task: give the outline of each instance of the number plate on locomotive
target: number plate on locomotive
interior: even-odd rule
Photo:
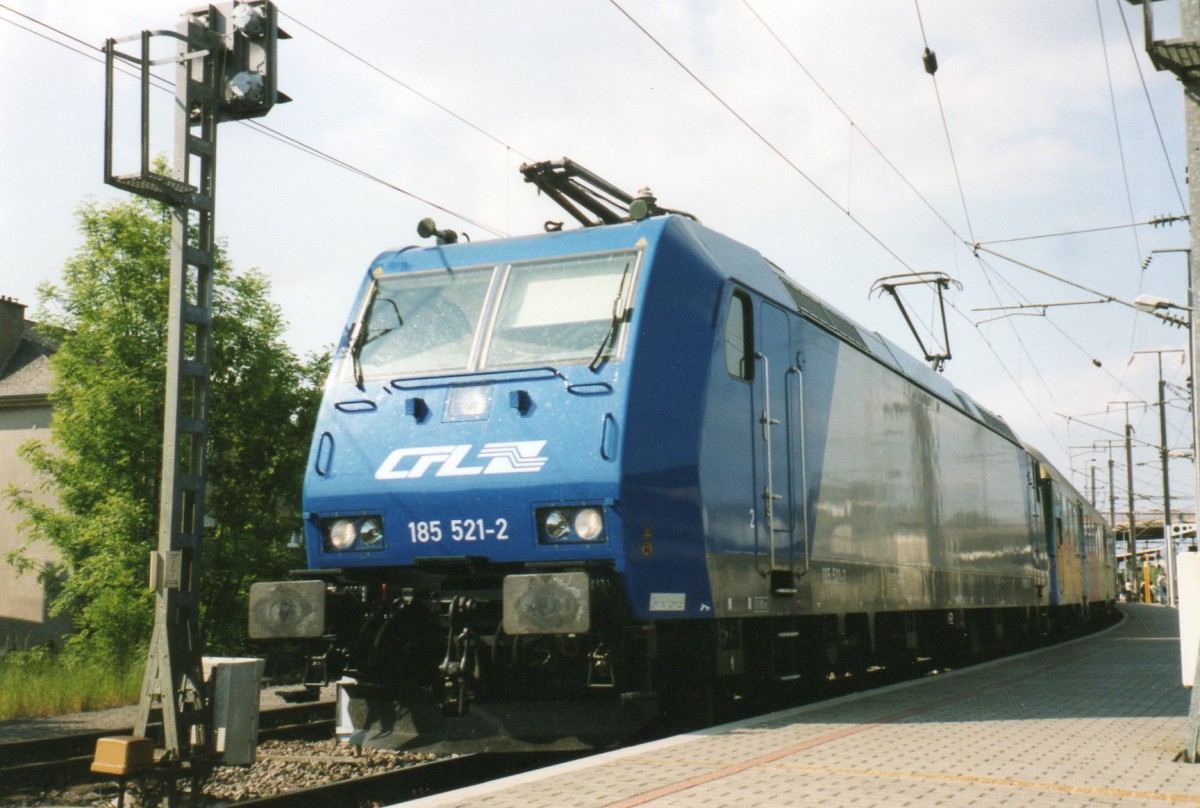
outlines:
[[[422,521],[411,521],[407,523],[408,532],[412,543],[436,543],[444,541],[465,542],[474,542],[492,540],[504,541],[508,539],[508,521],[503,517],[492,519],[476,518]]]

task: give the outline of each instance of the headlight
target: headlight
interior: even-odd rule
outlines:
[[[372,550],[381,550],[384,545],[384,534],[381,516],[376,515],[331,517],[320,520],[324,549],[328,552],[338,552]]]
[[[535,515],[538,526],[538,539],[540,543],[547,544],[594,542],[604,542],[607,537],[605,532],[603,508],[597,505],[582,505],[567,507],[550,507],[537,509]]]
[[[338,519],[331,525],[329,533],[329,543],[335,549],[340,550],[344,550],[352,546],[356,538],[356,532],[354,522],[344,519]]]
[[[603,521],[600,511],[595,508],[582,508],[576,515],[574,521],[575,532],[579,539],[586,541],[593,541],[603,533]]]
[[[368,517],[362,521],[359,530],[359,538],[363,545],[367,547],[375,547],[383,540],[383,533],[381,523],[379,519],[375,517]]]
[[[553,510],[548,513],[545,518],[544,525],[545,532],[548,537],[555,540],[559,540],[565,538],[570,531],[570,521],[566,515],[561,510]]]
[[[447,398],[445,414],[445,420],[450,421],[481,420],[486,419],[492,402],[492,387],[488,385],[461,387],[452,388]]]

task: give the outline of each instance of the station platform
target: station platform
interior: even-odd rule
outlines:
[[[483,808],[537,808],[541,806],[788,806],[1081,806],[1200,805],[1200,764],[1182,763],[1190,691],[1181,686],[1177,611],[1168,607],[1122,604],[1125,619],[1115,627],[1083,639],[959,670],[612,752],[454,792],[405,803],[405,808],[439,806]]]

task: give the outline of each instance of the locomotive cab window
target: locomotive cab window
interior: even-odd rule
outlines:
[[[753,378],[753,327],[751,301],[744,292],[735,291],[731,297],[725,323],[725,335],[724,339],[726,367],[730,375],[735,378],[748,381]]]
[[[636,254],[623,253],[514,265],[510,268],[501,294],[483,364],[485,368],[585,362],[615,357],[620,353],[623,325],[627,318]]]
[[[621,252],[507,265],[398,274],[377,278],[350,343],[353,368],[347,363],[345,373],[355,372],[366,378],[456,373],[499,368],[600,362],[618,358],[623,351],[639,252]]]
[[[474,345],[494,271],[489,268],[381,277],[375,285],[363,318],[357,346],[358,358],[364,376],[395,376],[425,373],[466,371],[470,366]]]

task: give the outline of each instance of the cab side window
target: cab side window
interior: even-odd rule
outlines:
[[[725,323],[725,356],[727,371],[734,378],[748,381],[753,378],[754,360],[752,309],[750,297],[741,291],[735,291],[732,295]]]

